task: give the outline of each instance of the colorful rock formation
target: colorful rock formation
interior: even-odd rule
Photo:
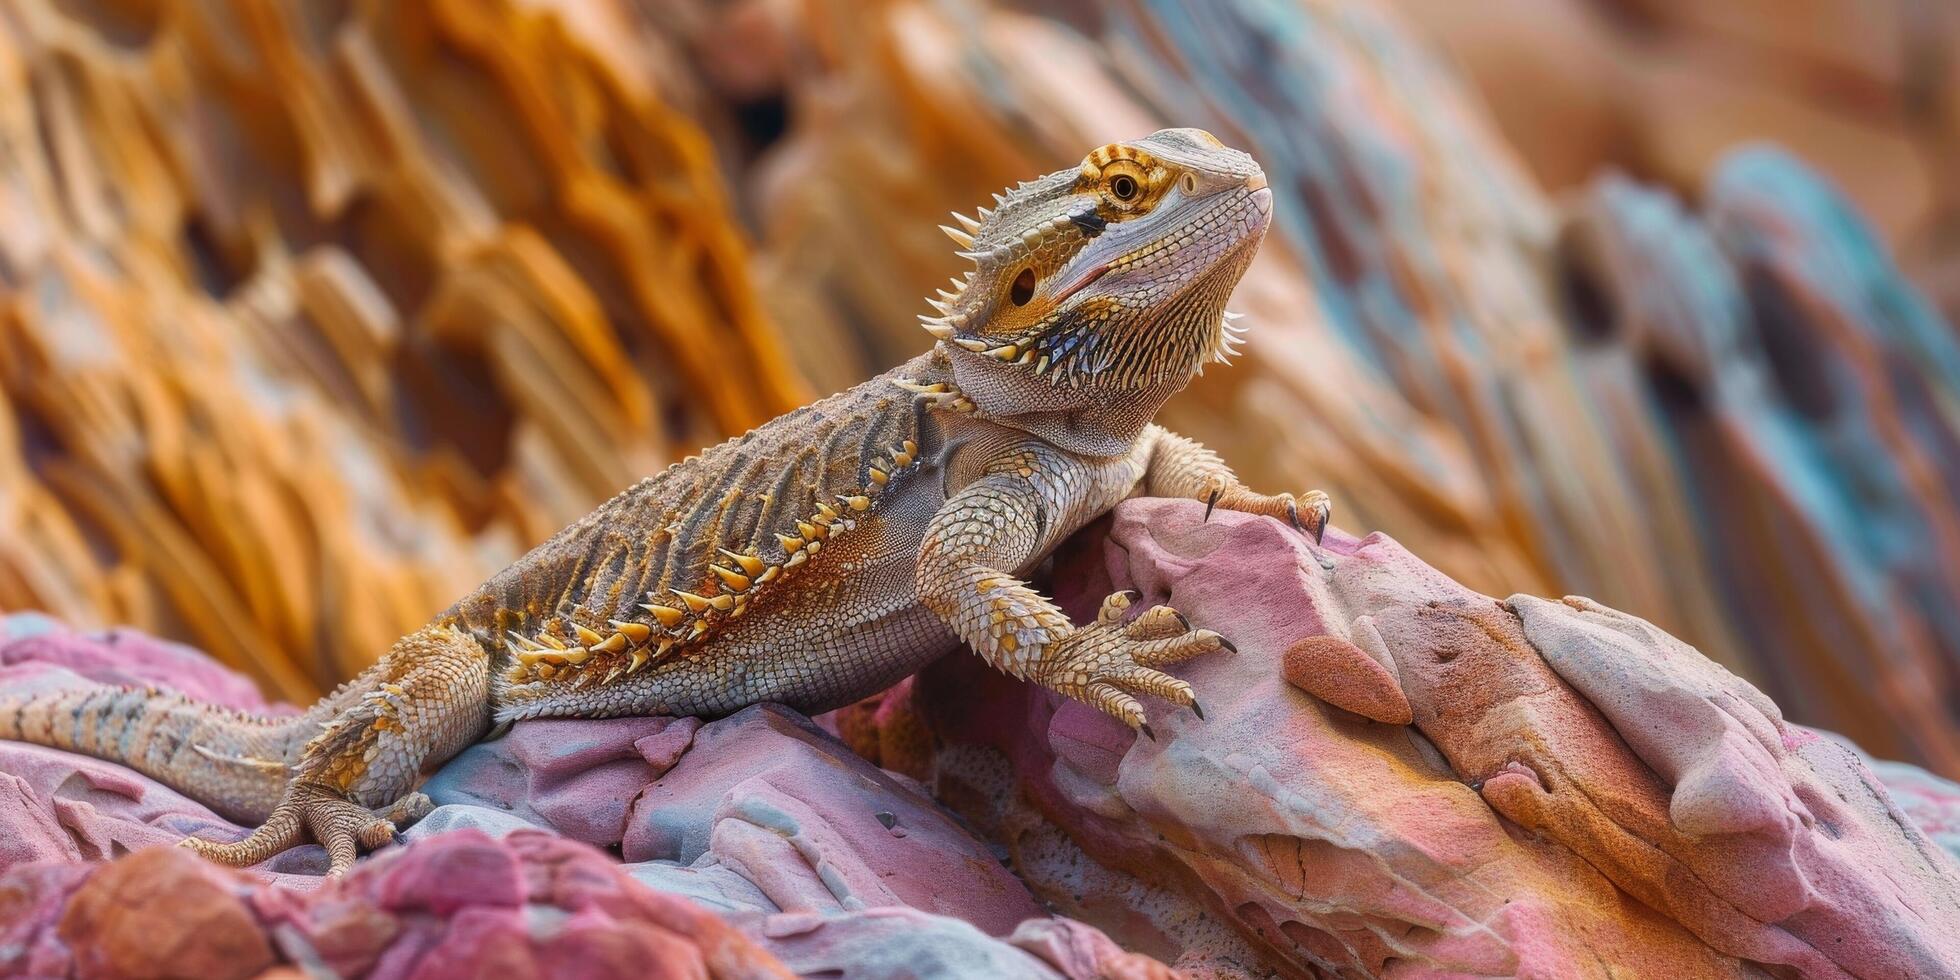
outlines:
[[[758,309],[745,246],[704,134],[656,91],[648,50],[593,7],[576,20],[528,4],[76,3],[32,0],[10,6],[0,47],[0,467],[0,607],[44,609],[80,622],[144,624],[189,639],[283,698],[309,699],[372,661],[391,641],[597,502],[682,454],[795,407],[813,394],[780,355],[778,334]]]
[[[1057,593],[1081,616],[1112,588],[1131,588],[1235,639],[1237,654],[1198,659],[1179,673],[1201,693],[1206,717],[1155,706],[1153,743],[1083,707],[994,678],[961,657],[943,661],[924,674],[910,699],[946,738],[937,779],[980,826],[1004,841],[1037,894],[1141,949],[1172,931],[1160,915],[1126,926],[1096,919],[1073,895],[1081,856],[1054,859],[1056,826],[1091,860],[1182,896],[1262,942],[1266,957],[1336,975],[1390,975],[1414,966],[1478,975],[1594,976],[1601,961],[1640,976],[1751,976],[1751,963],[1795,970],[1805,977],[1960,976],[1960,865],[1909,820],[1851,748],[1786,720],[1761,692],[1646,622],[1578,597],[1556,602],[1519,594],[1499,603],[1452,582],[1384,536],[1330,534],[1322,551],[1271,522],[1173,501],[1134,501],[1118,509],[1106,539],[1058,562]],[[1952,783],[1921,784],[1906,780],[1935,833],[1950,831]]]
[[[456,757],[424,786],[438,807],[344,881],[320,885],[324,851],[299,847],[246,874],[219,869],[162,846],[186,834],[240,834],[200,806],[114,765],[17,743],[0,743],[0,924],[0,972],[110,972],[137,960],[251,976],[284,962],[370,976],[502,968],[524,976],[573,961],[604,976],[652,960],[728,976],[823,972],[961,976],[1169,976],[1428,974],[1743,977],[1771,967],[1817,977],[1960,977],[1960,848],[1960,787],[1911,766],[1866,763],[1840,740],[1791,724],[1758,690],[1646,622],[1583,599],[1487,598],[1458,585],[1386,538],[1330,532],[1324,549],[1278,523],[1180,501],[1131,500],[1059,557],[1050,584],[1078,616],[1113,588],[1131,588],[1233,638],[1238,647],[1177,668],[1201,693],[1206,715],[1151,704],[1154,740],[956,654],[878,700],[823,720],[924,778],[878,770],[813,721],[767,704],[721,719],[531,720]],[[131,634],[77,635],[40,616],[0,619],[0,685],[48,687],[84,678],[182,684],[189,693],[252,709],[257,697],[186,650]]]
[[[695,718],[528,722],[459,756],[424,787],[440,805],[406,833],[407,845],[375,856],[342,881],[320,884],[326,856],[317,846],[290,850],[254,873],[232,872],[168,846],[185,835],[238,833],[203,807],[116,765],[17,743],[0,746],[0,976],[99,975],[259,976],[277,963],[325,967],[342,976],[647,976],[787,977],[847,968],[868,975],[1168,978],[1161,963],[1118,947],[1092,926],[1049,916],[993,852],[908,781],[878,771],[807,720],[777,707],[760,706],[705,725]],[[47,685],[89,679],[163,684],[244,709],[260,707],[237,679],[183,648],[127,633],[83,637],[37,616],[0,619],[0,685]]]

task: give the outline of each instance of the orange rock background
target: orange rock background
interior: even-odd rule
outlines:
[[[1677,41],[1799,117],[1852,122],[1768,129],[1844,184],[1922,285],[1942,289],[1940,129],[1864,121],[1854,99],[1960,89],[1910,71],[1793,75],[1776,60],[1711,57],[1701,36],[1787,19],[1783,7],[1750,4],[1719,25],[1651,12],[1632,29],[1575,0],[1556,19],[1508,3],[1485,19],[1419,0],[1178,3],[1114,0],[1068,6],[901,0],[438,0],[403,5],[373,0],[15,0],[0,24],[0,608],[43,608],[82,624],[131,623],[199,645],[288,699],[310,698],[526,548],[640,475],[921,349],[921,297],[961,265],[933,225],[1012,181],[1074,163],[1090,146],[1168,125],[1200,125],[1259,156],[1281,191],[1279,220],[1236,304],[1257,323],[1249,357],[1200,381],[1165,413],[1167,423],[1215,445],[1255,484],[1333,492],[1343,527],[1383,530],[1449,574],[1489,594],[1579,592],[1649,618],[1766,687],[1796,720],[1845,731],[1875,752],[1960,773],[1960,649],[1939,610],[1960,606],[1960,520],[1953,508],[1954,391],[1936,359],[1917,358],[1934,393],[1930,424],[1881,404],[1879,456],[1914,476],[1889,513],[1935,556],[1904,561],[1845,545],[1831,513],[1798,492],[1716,397],[1695,398],[1730,447],[1684,463],[1662,396],[1720,392],[1673,340],[1710,322],[1700,314],[1672,326],[1636,301],[1681,290],[1628,257],[1626,197],[1601,184],[1555,201],[1606,163],[1670,184],[1705,205],[1719,151],[1780,118],[1642,78]],[[1830,273],[1731,252],[1745,307],[1775,310],[1816,359],[1914,359],[1893,333],[1842,331]],[[1729,533],[1708,488],[1770,529]],[[1671,232],[1706,245],[1692,207]],[[1441,42],[1488,99],[1435,56]]]

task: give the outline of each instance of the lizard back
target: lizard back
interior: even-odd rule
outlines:
[[[915,362],[788,414],[676,464],[622,492],[541,545],[446,611],[440,621],[462,626],[492,650],[507,650],[506,682],[549,690],[575,689],[658,666],[704,644],[779,589],[824,548],[838,546],[939,447],[926,405],[891,383],[919,365]]]

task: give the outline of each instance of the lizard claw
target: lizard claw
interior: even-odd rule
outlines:
[[[1289,512],[1295,526],[1311,534],[1317,546],[1322,543],[1326,529],[1331,521],[1332,508],[1331,499],[1324,491],[1314,490],[1305,494],[1301,501],[1309,517],[1303,525],[1299,515],[1300,509],[1293,501],[1289,500]]]
[[[1212,514],[1220,495],[1220,491],[1215,488],[1208,495],[1203,521],[1207,523]]]
[[[1212,630],[1190,628],[1189,621],[1169,606],[1154,606],[1125,624],[1114,612],[1130,605],[1127,594],[1111,595],[1097,621],[1068,632],[1050,649],[1035,679],[1050,688],[1113,716],[1154,741],[1139,695],[1158,697],[1198,711],[1195,695],[1188,682],[1157,669],[1201,654],[1231,647],[1228,641]]]

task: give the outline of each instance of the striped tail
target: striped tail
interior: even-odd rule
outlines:
[[[272,811],[289,777],[289,768],[318,724],[304,717],[274,718],[257,717],[194,701],[174,693],[151,689],[99,685],[26,694],[0,693],[0,737],[72,751],[124,764],[206,805],[228,819],[247,824],[262,823]]]

